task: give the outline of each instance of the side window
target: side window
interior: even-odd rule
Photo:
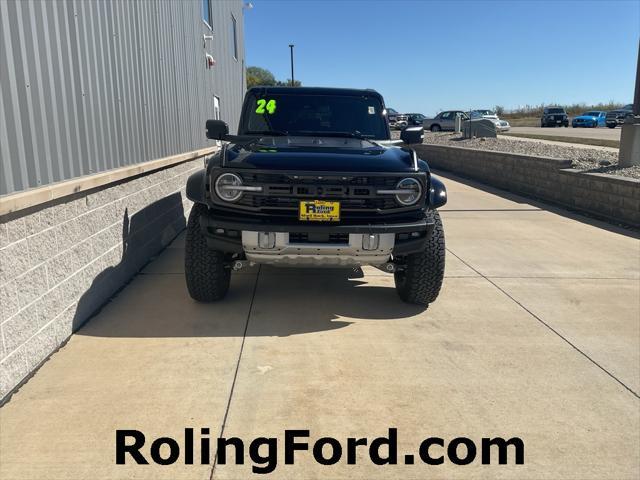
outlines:
[[[234,59],[238,60],[238,56],[237,33],[237,23],[235,18],[232,14],[231,19],[231,46],[232,52]]]
[[[202,18],[205,23],[211,28],[212,28],[211,10],[211,3],[210,5],[211,0],[201,0],[202,2]]]
[[[449,119],[451,115],[451,112],[443,112],[440,114],[440,118],[443,119]]]

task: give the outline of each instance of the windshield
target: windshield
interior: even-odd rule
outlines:
[[[367,96],[328,95],[261,93],[257,92],[247,99],[247,104],[240,131],[245,134],[274,133],[278,135],[339,136],[350,136],[377,139],[388,139],[387,123],[380,99],[376,96]]]
[[[583,116],[592,116],[596,117],[600,115],[600,112],[598,111],[591,111],[583,114]]]
[[[560,114],[565,113],[563,109],[561,108],[549,108],[548,111],[548,113],[553,114]]]
[[[494,115],[495,113],[493,111],[489,110],[478,110],[476,111],[482,115]]]

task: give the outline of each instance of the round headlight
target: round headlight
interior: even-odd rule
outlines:
[[[419,181],[413,178],[405,178],[400,181],[397,185],[397,190],[404,190],[408,193],[396,194],[395,199],[401,204],[406,206],[415,204],[419,200],[421,196],[422,191],[422,187]]]
[[[242,178],[235,174],[231,173],[224,173],[218,177],[215,182],[215,192],[218,197],[224,201],[233,202],[239,200],[243,193],[241,189],[234,188],[242,185]]]

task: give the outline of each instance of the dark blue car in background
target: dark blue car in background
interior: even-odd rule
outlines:
[[[572,123],[572,128],[581,127],[586,127],[595,128],[600,126],[604,127],[606,123],[606,112],[602,111],[588,111],[579,116],[573,118]]]

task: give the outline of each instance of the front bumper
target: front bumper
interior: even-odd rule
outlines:
[[[274,223],[252,219],[246,221],[211,215],[200,216],[200,226],[210,248],[227,253],[244,254],[249,258],[253,254],[253,260],[259,263],[304,263],[315,264],[319,261],[330,264],[381,264],[388,260],[390,254],[397,255],[407,255],[424,249],[434,227],[433,221],[425,218],[408,222],[364,224],[353,225],[321,223]],[[307,243],[300,245],[289,241],[289,233],[348,235],[348,243],[344,244],[321,243],[317,244]],[[247,247],[254,247],[257,243],[252,240],[260,232],[273,232],[278,240],[278,248],[247,251]],[[377,235],[379,239],[379,247],[374,251],[364,252],[360,247],[366,235]],[[301,262],[296,262],[296,254]],[[288,256],[287,260],[281,257]]]
[[[543,120],[543,123],[547,125],[563,125],[567,124],[568,126],[568,119],[566,118],[547,118]]]
[[[302,241],[293,234],[279,232],[268,234],[272,236],[272,245],[260,246],[260,239],[262,232],[242,231],[242,244],[246,258],[252,262],[264,264],[292,266],[340,266],[381,265],[389,261],[394,247],[395,237],[393,233],[380,234],[371,236],[367,234],[350,234],[341,240],[330,242],[314,242]],[[366,244],[368,248],[363,248],[368,237],[372,238],[375,242]]]

